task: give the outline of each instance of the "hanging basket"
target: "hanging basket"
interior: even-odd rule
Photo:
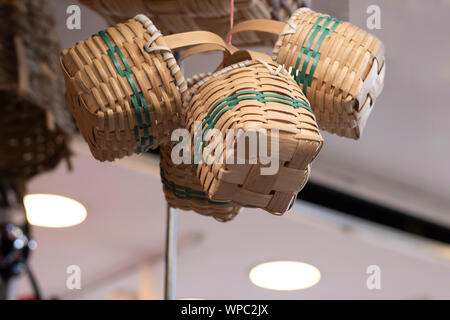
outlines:
[[[80,2],[97,12],[106,20],[109,25],[114,25],[120,22],[124,22],[138,13],[147,14],[155,24],[159,26],[164,34],[172,34],[195,30],[206,30],[216,33],[222,37],[228,32],[230,24],[230,0],[130,0],[126,1],[120,0],[80,0]],[[305,6],[305,1],[299,0],[240,0],[235,2],[234,20],[236,23],[250,19],[274,19],[285,22],[298,8]],[[267,41],[267,37],[261,37],[256,32],[251,34],[239,35],[233,38],[233,43],[241,45],[256,44]]]
[[[58,57],[59,47],[54,31],[54,24],[49,2],[44,0],[12,0],[0,2],[1,17],[0,22],[2,40],[0,46],[0,154],[0,180],[4,181],[9,180],[13,181],[27,179],[39,173],[54,168],[63,158],[68,159],[70,153],[67,146],[68,136],[74,129],[70,114],[65,107],[63,92],[64,85],[61,72],[58,66]]]
[[[62,52],[61,65],[65,75],[67,93],[66,99],[82,134],[89,145],[95,159],[109,161],[136,153],[140,153],[168,142],[172,130],[181,126],[181,114],[184,100],[187,96],[187,84],[171,50],[201,44],[215,45],[227,51],[224,41],[216,35],[205,31],[199,31],[163,37],[152,21],[143,15],[137,15],[134,19],[99,32],[85,41],[81,41],[68,50]]]
[[[19,106],[22,101],[39,108],[49,111],[61,129],[70,134],[74,128],[69,112],[65,108],[63,93],[64,84],[61,71],[58,66],[59,56],[59,44],[54,29],[54,23],[51,7],[48,0],[12,0],[0,2],[1,15],[0,24],[1,34],[0,57],[0,95],[3,106],[10,104]]]
[[[163,189],[166,200],[169,206],[185,210],[192,210],[202,215],[214,217],[217,221],[225,222],[233,219],[239,213],[240,207],[230,202],[222,202],[210,200],[208,196],[203,192],[201,183],[196,176],[192,164],[182,164],[176,165],[171,161],[172,144],[160,145],[160,172]]]
[[[0,107],[1,112],[0,123],[0,180],[13,180],[17,178],[30,178],[42,172],[55,168],[59,163],[62,158],[68,160],[70,153],[66,144],[67,138],[65,132],[55,125],[47,115],[46,111],[36,107],[33,105],[22,101],[15,105],[9,105],[10,108]]]
[[[320,128],[338,135],[355,139],[360,138],[367,120],[374,105],[375,100],[382,91],[385,72],[385,65],[384,48],[381,41],[369,33],[347,22],[343,22],[323,14],[314,12],[307,8],[303,8],[296,11],[287,23],[264,20],[256,20],[244,22],[235,26],[232,33],[236,33],[244,31],[258,31],[279,34],[279,38],[274,46],[272,59],[286,67],[300,86],[310,102],[317,119]]]
[[[192,96],[186,114],[186,124],[191,133],[193,146],[193,164],[204,190],[210,198],[216,201],[232,201],[242,206],[262,208],[273,213],[283,213],[290,208],[297,194],[305,184],[309,175],[309,165],[320,151],[323,141],[318,129],[314,115],[310,109],[308,101],[286,70],[266,57],[266,60],[260,58],[245,60],[229,66],[196,83],[190,90]],[[210,129],[218,129],[225,137],[228,129],[234,129],[237,136],[230,139],[231,144],[223,143],[223,148],[217,147],[212,154],[218,159],[222,159],[222,163],[205,161],[205,150],[211,147],[207,136]],[[256,146],[259,151],[266,142],[271,153],[279,157],[274,160],[279,167],[277,171],[268,173],[267,162],[260,157],[254,159],[255,152],[245,136],[266,129],[266,135],[257,135]],[[276,145],[272,143],[272,137],[277,138],[276,131],[278,129],[279,152],[276,154]],[[243,146],[244,153],[239,153],[239,145]],[[229,157],[229,148],[235,153]],[[243,53],[238,51],[232,57]]]

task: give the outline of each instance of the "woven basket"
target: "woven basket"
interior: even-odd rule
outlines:
[[[228,32],[230,23],[230,0],[130,0],[126,1],[120,0],[80,0],[81,3],[96,11],[111,25],[126,21],[138,13],[147,14],[161,29],[164,34],[177,33],[194,30],[207,30],[216,33],[222,37]],[[280,21],[285,21],[300,7],[304,7],[306,1],[298,0],[236,0],[234,17],[235,23],[251,19],[276,19]],[[257,44],[266,41],[267,37],[260,37],[256,32],[251,34],[239,35],[233,38],[233,43],[242,45],[247,44]]]
[[[199,31],[163,37],[160,32],[146,16],[140,14],[127,22],[100,32],[85,41],[81,41],[68,50],[62,51],[61,66],[64,72],[66,81],[66,99],[83,136],[88,143],[94,157],[102,161],[115,159],[157,147],[162,143],[168,142],[172,130],[181,126],[181,116],[183,101],[187,96],[187,84],[171,50],[201,44],[209,44],[227,50],[225,43],[217,35],[203,31]]]
[[[0,93],[3,105],[9,102],[16,105],[18,101],[26,101],[38,107],[49,111],[61,129],[71,134],[74,128],[70,113],[66,110],[63,96],[64,88],[61,72],[58,66],[59,56],[59,44],[54,29],[54,23],[51,7],[48,0],[10,0],[0,2],[0,30],[2,30],[0,37]]]
[[[16,105],[0,106],[0,111],[2,115],[0,118],[0,180],[8,180],[18,178],[29,178],[44,171],[52,169],[59,163],[61,159],[68,159],[70,153],[66,144],[67,138],[65,132],[56,125],[49,124],[49,119],[46,111],[24,102],[20,102]]]
[[[193,138],[194,167],[204,190],[211,199],[218,201],[232,201],[242,206],[262,208],[273,213],[283,213],[290,208],[297,194],[305,184],[309,175],[309,165],[319,152],[323,141],[318,129],[314,115],[310,110],[308,102],[298,86],[281,66],[272,62],[266,62],[271,59],[267,57],[267,61],[260,58],[242,61],[227,67],[198,82],[191,89],[192,98],[186,113],[186,124]],[[232,164],[209,163],[195,160],[195,155],[208,148],[210,142],[202,140],[211,128],[219,129],[224,135],[227,129],[241,130],[245,133],[266,128],[268,136],[275,135],[275,129],[279,130],[279,170],[273,175],[262,175],[260,168],[267,167],[259,157],[253,165],[249,160],[253,156],[249,145],[245,143],[245,157],[237,153],[238,145],[245,140],[243,135],[232,140],[231,147],[236,152]],[[264,140],[268,145],[269,149],[273,148],[268,137],[258,139],[258,150]],[[197,135],[195,121],[202,123],[202,133]],[[216,150],[218,156],[226,155],[226,142],[221,150]],[[245,159],[245,164],[237,164],[238,155],[241,160]]]
[[[261,20],[247,21],[235,26],[233,33],[256,30],[280,34],[273,50],[273,60],[285,66],[300,86],[310,102],[319,124],[320,128],[338,135],[355,139],[360,138],[369,115],[374,105],[376,97],[381,93],[383,86],[385,71],[384,47],[381,41],[367,32],[347,22],[343,22],[323,14],[314,12],[307,8],[303,8],[296,11],[286,24],[273,21]]]
[[[0,2],[0,27],[2,31],[0,45],[0,118],[0,180],[6,180],[27,179],[41,172],[54,168],[64,158],[68,159],[69,151],[67,146],[68,136],[74,129],[70,114],[66,109],[64,105],[63,89],[64,85],[58,63],[59,46],[54,31],[54,23],[49,2],[44,0],[11,0]]]
[[[183,164],[175,165],[171,159],[172,144],[168,145],[161,145],[160,150],[160,168],[161,180],[163,185],[163,189],[167,203],[172,207],[184,210],[192,210],[202,215],[214,217],[218,221],[224,222],[232,220],[239,212],[240,208],[238,205],[228,202],[211,201],[203,191],[200,182],[196,176],[192,164]]]

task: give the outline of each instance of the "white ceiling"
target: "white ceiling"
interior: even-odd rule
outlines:
[[[234,222],[223,224],[192,213],[183,213],[180,218],[180,235],[187,238],[201,234],[201,240],[180,251],[178,277],[178,297],[235,298],[450,298],[450,268],[448,247],[437,246],[358,222],[303,204],[299,204],[283,217],[274,217],[261,211],[246,209]],[[448,39],[450,4],[449,0],[395,0],[352,0],[350,6],[350,21],[364,27],[365,10],[369,4],[378,4],[381,8],[382,29],[374,32],[386,43],[387,69],[385,88],[368,122],[363,138],[357,142],[325,134],[325,146],[313,167],[312,179],[339,187],[356,194],[411,211],[418,215],[450,226],[450,134],[447,123],[450,116],[447,100],[447,88],[450,84],[450,43]],[[88,219],[80,226],[62,230],[34,228],[39,248],[33,255],[32,263],[47,296],[54,294],[70,298],[107,298],[118,286],[134,291],[137,278],[135,271],[127,268],[144,257],[160,253],[163,247],[165,216],[165,205],[159,182],[157,160],[151,157],[134,157],[111,164],[98,163],[90,157],[83,143],[76,142],[75,172],[68,174],[62,166],[56,171],[35,179],[30,186],[30,192],[59,193],[82,201],[88,208]],[[297,259],[314,264],[322,271],[322,281],[312,289],[291,293],[277,293],[256,288],[247,281],[249,268],[254,264],[271,259]],[[65,28],[65,10],[72,0],[54,1],[57,14],[58,30],[63,46],[67,47],[105,27],[101,19],[86,9],[82,8],[82,31],[72,31]],[[79,292],[69,292],[65,287],[65,268],[71,264],[81,265],[84,288]],[[380,265],[383,277],[381,291],[369,291],[365,286],[365,268],[371,264]],[[186,74],[209,70],[213,65],[215,56],[201,56],[186,61]],[[154,297],[161,297],[161,261],[156,261],[153,274]],[[112,280],[98,282],[116,271],[120,274]],[[21,292],[27,292],[27,285],[22,281]]]
[[[225,224],[190,212],[181,212],[179,226],[180,248],[178,266],[178,298],[297,299],[336,298],[400,299],[431,298],[450,298],[450,247],[437,244],[378,227],[303,203],[299,203],[282,217],[273,216],[261,210],[246,209],[233,221]],[[32,256],[31,262],[46,297],[53,296],[78,299],[107,298],[120,289],[132,292],[137,288],[137,269],[133,265],[148,258],[154,262],[151,274],[153,298],[162,298],[162,264],[161,255],[164,247],[165,205],[159,178],[157,158],[135,156],[120,162],[105,164],[96,161],[90,156],[84,143],[75,141],[74,171],[69,173],[63,164],[57,170],[37,178],[30,183],[29,192],[57,193],[72,197],[84,203],[88,211],[88,219],[79,226],[63,229],[34,228],[34,236],[39,246]],[[287,292],[274,292],[255,287],[248,280],[249,269],[258,263],[275,259],[304,261],[316,265],[322,271],[322,281],[316,286],[305,291]],[[366,288],[366,267],[374,264],[380,266],[382,273],[382,291],[371,291]],[[66,288],[66,270],[69,265],[81,266],[82,291],[71,291]],[[21,278],[20,293],[29,292],[26,280]]]

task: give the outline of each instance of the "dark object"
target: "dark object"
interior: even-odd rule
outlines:
[[[381,224],[393,228],[430,239],[450,244],[450,229],[427,220],[415,217],[412,213],[404,212],[345,193],[321,184],[319,184],[309,181],[299,195],[298,199],[325,207],[339,212]]]
[[[22,178],[29,178],[45,170],[51,169],[63,158],[68,158],[69,152],[66,144],[68,135],[74,128],[71,116],[65,108],[63,93],[64,89],[63,79],[59,67],[59,47],[54,30],[54,23],[51,9],[47,0],[11,0],[0,2],[0,68],[0,131],[0,180]]]

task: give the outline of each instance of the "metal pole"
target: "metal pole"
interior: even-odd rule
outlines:
[[[16,296],[17,282],[17,280],[13,278],[7,278],[9,279],[5,279],[1,280],[0,285],[0,300],[15,300]]]
[[[177,218],[178,214],[175,208],[171,208],[167,203],[167,217],[166,240],[165,263],[165,287],[164,296],[165,300],[175,300],[176,282],[176,267],[177,245]]]
[[[12,278],[12,279],[9,280],[6,285],[7,289],[6,292],[6,300],[14,300],[16,299],[17,291],[17,279]]]

